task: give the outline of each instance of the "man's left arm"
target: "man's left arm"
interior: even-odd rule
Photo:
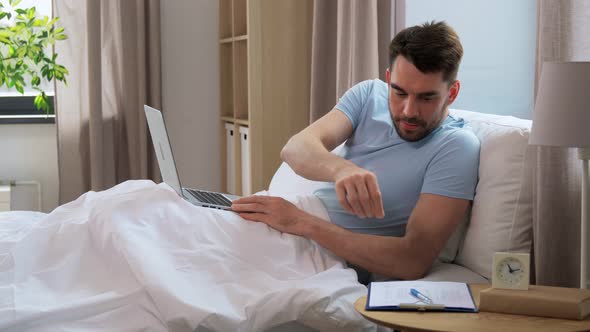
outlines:
[[[432,194],[421,194],[417,204],[413,210],[407,225],[405,236],[401,237],[380,236],[355,233],[306,213],[282,198],[263,196],[253,196],[242,198],[234,202],[232,209],[248,220],[262,222],[280,231],[309,238],[340,257],[371,272],[401,279],[417,279],[424,276],[454,230],[463,219],[469,205],[469,200],[459,199]]]

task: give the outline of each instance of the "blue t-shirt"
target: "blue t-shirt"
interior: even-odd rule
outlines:
[[[469,200],[473,199],[478,176],[480,142],[473,132],[466,127],[463,120],[448,116],[441,126],[419,141],[410,142],[400,138],[394,126],[389,110],[387,83],[377,79],[359,83],[346,92],[335,107],[344,113],[350,120],[353,126],[353,134],[346,142],[340,156],[375,174],[382,194],[385,215],[384,219],[370,218],[362,219],[344,210],[338,201],[334,183],[328,183],[313,193],[322,200],[333,223],[355,232],[378,235],[403,236],[408,219],[422,192]]]

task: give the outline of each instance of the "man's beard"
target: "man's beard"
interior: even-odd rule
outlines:
[[[444,116],[443,118],[445,108],[448,106],[448,99],[446,99],[442,106],[438,111],[439,117],[436,121],[433,121],[429,126],[424,120],[417,118],[409,118],[401,116],[395,117],[393,123],[397,133],[399,137],[407,141],[412,142],[418,141],[422,139],[427,136],[441,125],[444,120]],[[418,128],[424,128],[423,132],[419,133],[416,130],[412,132],[418,134],[415,136],[408,135],[403,133],[398,126],[398,122],[403,121],[410,123],[418,125]],[[391,115],[391,109],[390,112]]]

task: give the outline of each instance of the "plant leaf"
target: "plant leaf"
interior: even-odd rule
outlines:
[[[35,18],[36,7],[32,7],[28,9],[26,14],[27,18],[27,19],[31,20]]]
[[[27,51],[26,47],[21,47],[18,49],[17,56],[20,58],[24,57]]]
[[[59,17],[57,17],[53,18],[48,24],[47,22],[47,27],[53,26],[55,22],[57,22],[59,19]]]
[[[20,82],[16,81],[18,82],[15,82],[15,86],[16,90],[22,94],[24,94],[24,90],[23,87]]]
[[[37,109],[40,109],[41,107],[42,98],[41,94],[40,94],[36,96],[34,100],[34,103]]]
[[[41,109],[45,110],[46,115],[51,113],[51,104],[47,95],[42,90],[41,94],[41,98],[42,102],[40,103]]]
[[[45,25],[45,21],[44,23],[41,19],[34,19],[33,23],[33,27],[40,27]]]

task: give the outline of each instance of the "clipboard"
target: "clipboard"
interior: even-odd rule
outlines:
[[[442,304],[428,304],[406,303],[400,303],[398,306],[399,310],[421,311],[444,311],[446,307]]]
[[[470,288],[466,283],[448,282],[422,281],[387,281],[385,282],[373,282],[369,284],[368,293],[365,310],[370,311],[420,311],[425,312],[429,311],[440,312],[459,312],[474,313],[478,312]],[[426,295],[428,302],[414,296],[410,290],[418,290]]]

